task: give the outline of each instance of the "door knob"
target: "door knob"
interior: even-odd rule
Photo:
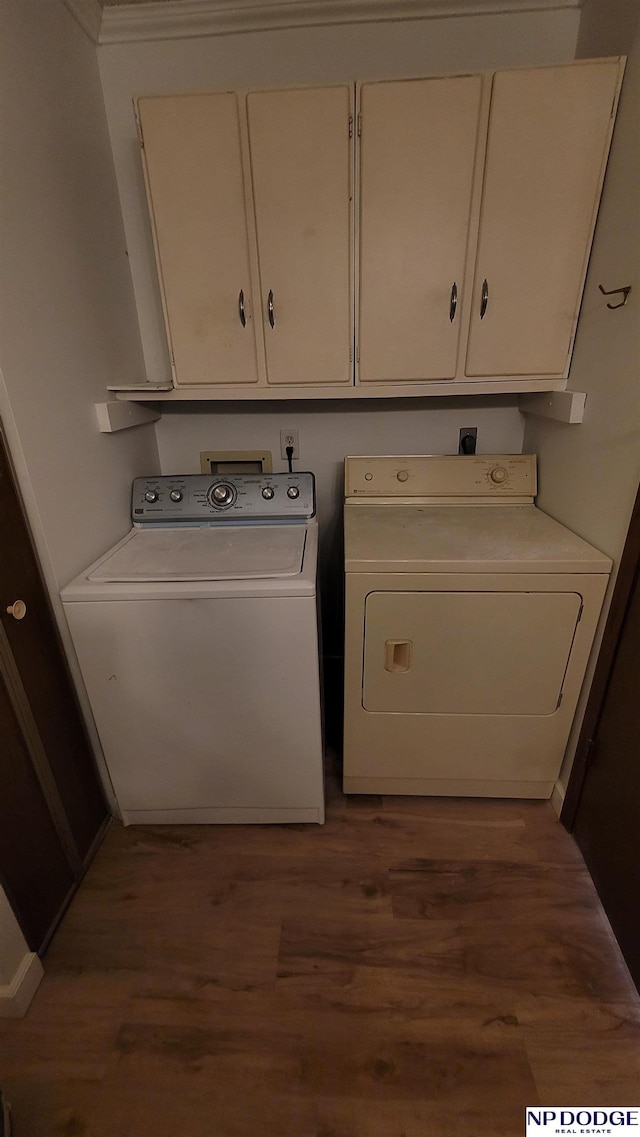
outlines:
[[[27,610],[27,607],[25,602],[21,600],[17,600],[12,604],[6,607],[6,612],[11,615],[17,620],[22,620],[26,614]]]

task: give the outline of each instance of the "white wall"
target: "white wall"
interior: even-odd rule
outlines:
[[[29,949],[16,920],[6,895],[0,886],[0,987],[11,984],[18,969]]]
[[[618,565],[640,476],[640,151],[638,127],[640,120],[640,9],[636,0],[586,0],[578,48],[579,57],[621,53],[629,55],[573,357],[569,388],[587,392],[585,423],[575,427],[530,417],[525,430],[524,449],[538,452],[540,475],[539,505],[610,556]],[[600,282],[606,289],[631,284],[633,290],[625,308],[612,312],[597,287]],[[566,784],[584,708],[587,682],[561,776],[562,786]],[[596,659],[594,651],[588,682]]]
[[[2,0],[0,7],[0,122],[2,158],[0,260],[0,409],[49,584],[55,590],[127,530],[130,483],[134,475],[159,468],[153,427],[138,428],[113,436],[98,433],[93,403],[104,401],[108,381],[142,377],[144,368],[94,47],[62,4],[44,0]]]
[[[30,951],[17,922],[5,893],[0,886],[0,1018],[11,1017],[23,1017],[44,974],[42,965],[37,955]]]
[[[2,0],[0,7],[0,249],[0,413],[46,581],[74,671],[96,755],[101,764],[100,748],[73,656],[57,589],[128,529],[130,482],[136,474],[159,470],[154,427],[139,428],[113,436],[99,434],[93,405],[104,400],[108,381],[143,376],[144,367],[95,50],[63,4],[55,0]]]

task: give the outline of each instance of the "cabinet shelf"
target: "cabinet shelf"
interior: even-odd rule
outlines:
[[[335,386],[272,388],[259,387],[226,389],[212,386],[194,387],[183,387],[171,390],[147,389],[116,390],[115,396],[117,400],[149,403],[153,401],[166,403],[219,401],[248,402],[262,401],[365,400],[385,398],[429,397],[454,398],[462,396],[522,394],[526,393],[562,391],[566,388],[566,379],[528,379],[506,380],[462,382],[455,381],[408,384],[388,383],[353,387]]]

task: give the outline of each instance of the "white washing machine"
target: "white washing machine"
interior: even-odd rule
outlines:
[[[296,473],[164,476],[135,479],[132,494],[133,527],[126,537],[61,591],[61,595],[121,814],[124,823],[243,823],[324,822],[323,761],[316,592],[317,532],[313,474]]]
[[[611,567],[611,560],[535,507],[536,461],[532,455],[484,456],[350,457],[346,459],[345,546],[346,598],[344,788],[347,793],[411,794],[549,798],[560,769]]]

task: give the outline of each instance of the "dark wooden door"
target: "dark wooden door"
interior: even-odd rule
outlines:
[[[74,889],[76,878],[51,815],[48,803],[39,781],[24,734],[9,693],[4,677],[0,673],[0,781],[2,788],[0,796],[0,878],[10,902],[18,914],[23,933],[32,950],[41,946]]]
[[[581,784],[574,817],[573,830],[634,981],[640,990],[640,795],[640,558],[637,547],[640,530],[640,512],[636,507],[619,576],[618,598],[614,597],[611,620],[616,626],[615,644],[607,649],[606,633],[602,653],[607,659],[606,674],[596,675],[594,683],[597,712],[593,729],[586,731],[584,771],[575,770]]]
[[[0,875],[32,950],[39,950],[51,931],[51,912],[60,913],[69,894],[69,881],[59,865],[59,845],[71,874],[71,882],[78,880],[108,815],[106,804],[61,644],[17,490],[5,442],[0,431],[0,658],[4,687],[4,702],[0,728],[7,741],[0,759],[2,843],[0,847]],[[41,865],[43,880],[49,880],[46,903],[33,882],[36,863]],[[25,618],[17,619],[7,610],[17,599],[27,604]],[[52,824],[42,825],[43,800]],[[40,896],[39,915],[34,909],[34,896]],[[59,867],[48,877],[50,866]]]

